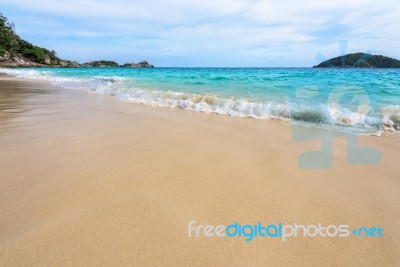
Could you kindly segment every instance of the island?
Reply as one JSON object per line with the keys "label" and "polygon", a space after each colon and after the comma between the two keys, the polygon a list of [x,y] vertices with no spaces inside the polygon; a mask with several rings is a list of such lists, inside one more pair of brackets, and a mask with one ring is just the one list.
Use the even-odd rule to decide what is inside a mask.
{"label": "island", "polygon": [[0,13],[0,67],[67,67],[71,68],[84,67],[113,67],[136,68],[153,68],[153,65],[144,60],[144,61],[137,63],[132,62],[121,65],[113,61],[104,60],[87,62],[81,64],[75,61],[65,60],[59,58],[54,50],[50,50],[34,45],[27,41],[22,39],[15,31],[15,25]]}
{"label": "island", "polygon": [[380,55],[374,55],[367,53],[363,53],[359,52],[357,53],[347,54],[343,56],[335,57],[325,61],[313,67],[314,68],[400,68],[400,60],[395,59],[388,57]]}

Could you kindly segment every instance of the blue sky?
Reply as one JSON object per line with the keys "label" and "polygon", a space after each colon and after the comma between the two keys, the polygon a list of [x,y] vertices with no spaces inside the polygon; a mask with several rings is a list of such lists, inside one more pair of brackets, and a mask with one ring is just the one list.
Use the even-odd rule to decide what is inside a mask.
{"label": "blue sky", "polygon": [[16,24],[16,31],[23,38],[37,45],[56,50],[59,57],[81,62],[104,59],[122,63],[146,59],[157,66],[238,67],[308,67],[319,63],[315,56],[319,52],[328,58],[339,55],[338,40],[348,40],[348,52],[368,51],[400,59],[400,0],[338,0],[332,1],[310,0],[295,1],[247,0],[132,0],[68,0],[64,1],[44,0],[37,1],[27,0],[0,0],[0,11]]}

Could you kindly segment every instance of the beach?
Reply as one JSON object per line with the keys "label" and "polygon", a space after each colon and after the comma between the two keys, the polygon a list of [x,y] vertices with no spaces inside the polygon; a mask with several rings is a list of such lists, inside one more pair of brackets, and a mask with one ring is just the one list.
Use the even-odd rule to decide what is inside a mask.
{"label": "beach", "polygon": [[[36,81],[0,75],[0,266],[313,266],[400,266],[400,175],[398,164],[400,141],[396,136],[358,136],[358,143],[378,148],[382,158],[380,164],[363,165],[347,164],[346,138],[336,138],[333,142],[333,168],[324,170],[306,170],[298,167],[298,157],[302,152],[320,149],[321,141],[297,142],[293,140],[290,124],[276,120],[261,120],[226,116],[120,102],[109,96],[56,88],[43,81]],[[245,224],[267,223],[336,224],[347,224],[353,227],[380,226],[384,229],[384,237],[305,237],[289,238],[284,242],[278,238],[256,238],[247,243],[244,238],[188,236],[188,223],[193,220],[198,224],[228,224],[234,222]]]}

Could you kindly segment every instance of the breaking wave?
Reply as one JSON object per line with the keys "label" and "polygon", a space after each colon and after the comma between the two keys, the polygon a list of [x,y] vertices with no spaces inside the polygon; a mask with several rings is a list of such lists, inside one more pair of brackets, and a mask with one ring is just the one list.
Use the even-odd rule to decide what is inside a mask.
{"label": "breaking wave", "polygon": [[46,80],[57,86],[67,89],[82,90],[95,93],[110,95],[121,101],[156,106],[178,108],[191,111],[260,119],[278,119],[306,125],[310,125],[342,132],[377,134],[380,130],[393,131],[400,131],[400,106],[386,106],[374,115],[369,114],[367,109],[360,108],[355,112],[344,109],[337,104],[299,104],[286,102],[260,101],[250,98],[221,96],[216,94],[200,94],[160,90],[152,88],[140,88],[136,86],[133,80],[125,77],[111,76],[94,76],[81,78],[74,76],[69,77],[61,76],[55,76],[53,71],[33,69],[0,69],[1,72],[24,78]]}

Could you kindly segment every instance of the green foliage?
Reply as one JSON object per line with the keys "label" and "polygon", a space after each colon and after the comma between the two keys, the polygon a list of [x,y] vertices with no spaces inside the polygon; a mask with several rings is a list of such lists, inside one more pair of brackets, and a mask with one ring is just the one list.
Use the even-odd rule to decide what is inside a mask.
{"label": "green foliage", "polygon": [[35,62],[42,63],[44,63],[45,57],[45,53],[43,49],[39,47],[35,46],[31,47],[33,48],[25,48],[22,54],[27,58]]}
{"label": "green foliage", "polygon": [[336,57],[323,62],[318,65],[313,67],[322,68],[327,68],[331,67],[342,68],[400,68],[400,61],[392,58],[386,57],[379,55],[374,55],[363,53],[356,53],[352,54],[348,54],[343,57]]}
{"label": "green foliage", "polygon": [[4,48],[4,49],[8,50],[13,47],[16,43],[16,39],[15,34],[13,28],[13,24],[8,22],[7,18],[5,18],[0,12],[0,47]]}
{"label": "green foliage", "polygon": [[5,52],[8,51],[12,57],[19,56],[37,63],[44,63],[47,56],[50,60],[50,64],[59,64],[60,60],[56,55],[56,51],[50,51],[44,48],[32,45],[32,44],[20,38],[15,32],[15,28],[14,23],[7,21],[9,20],[0,13],[0,55],[4,55]]}

